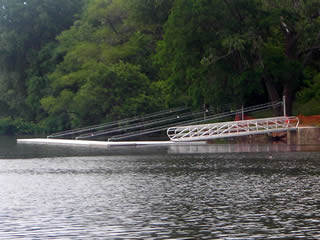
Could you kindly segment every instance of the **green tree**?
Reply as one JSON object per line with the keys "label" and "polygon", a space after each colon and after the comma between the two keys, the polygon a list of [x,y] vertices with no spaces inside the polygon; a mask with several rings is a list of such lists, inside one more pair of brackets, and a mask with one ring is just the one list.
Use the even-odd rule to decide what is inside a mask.
{"label": "green tree", "polygon": [[154,39],[159,40],[162,38],[163,30],[163,25],[167,20],[171,9],[174,2],[174,0],[155,0],[157,1],[151,0],[128,0],[126,4],[129,4],[131,10],[130,19],[135,22],[139,30],[144,33],[152,35]]}
{"label": "green tree", "polygon": [[90,2],[80,18],[69,30],[65,31],[58,37],[59,43],[55,51],[56,55],[64,54],[63,60],[48,77],[51,87],[51,93],[40,101],[50,118],[60,117],[58,129],[81,126],[145,113],[157,108],[160,104],[154,100],[151,95],[153,92],[150,78],[154,76],[152,64],[150,58],[153,51],[152,45],[154,41],[152,36],[141,32],[138,25],[133,24],[130,14],[130,5],[127,0],[96,0]]}
{"label": "green tree", "polygon": [[45,0],[40,1],[34,0],[0,0],[0,60],[1,64],[0,75],[0,101],[8,107],[1,109],[3,115],[4,114],[15,116],[28,116],[29,110],[25,101],[28,93],[28,71],[32,65],[38,63],[34,60],[38,57],[38,51],[49,42],[54,40],[57,35],[63,30],[67,29],[73,22],[75,14],[78,13],[82,6],[82,0],[55,0],[57,1]]}
{"label": "green tree", "polygon": [[164,40],[159,42],[158,51],[156,58],[156,62],[162,69],[162,79],[167,83],[169,91],[170,101],[177,100],[181,102],[191,103],[198,106],[204,103],[212,105],[219,105],[228,102],[244,102],[243,97],[235,94],[236,91],[240,92],[239,86],[247,91],[243,95],[249,95],[252,90],[258,88],[256,83],[245,78],[238,73],[242,73],[256,80],[256,75],[245,73],[251,60],[249,56],[250,52],[248,47],[256,43],[256,39],[251,33],[255,23],[253,18],[258,18],[259,14],[256,10],[256,5],[254,1],[233,1],[230,3],[226,1],[192,1],[176,0],[168,21],[165,26]]}
{"label": "green tree", "polygon": [[307,1],[297,0],[291,0],[269,1],[265,0],[263,3],[263,8],[268,14],[265,21],[268,26],[268,34],[264,46],[263,53],[265,68],[263,77],[270,97],[273,100],[279,99],[280,94],[286,96],[288,113],[291,114],[292,110],[292,104],[297,92],[302,84],[302,82],[305,77],[303,73],[307,67],[318,65],[318,58],[316,52],[320,50],[318,45],[320,38],[320,16],[319,14],[320,2],[316,0]]}
{"label": "green tree", "polygon": [[302,114],[309,115],[319,114],[320,112],[320,72],[310,68],[305,70],[305,76],[306,76],[304,84],[305,85],[303,89],[298,92],[298,99],[300,106],[300,110]]}
{"label": "green tree", "polygon": [[[319,23],[318,9],[319,1],[298,1],[282,0],[278,1],[258,0],[241,0],[237,1],[221,0],[210,1],[206,0],[194,1],[176,0],[165,28],[164,40],[159,42],[156,62],[162,70],[161,75],[170,92],[174,92],[174,99],[181,99],[178,101],[195,102],[198,106],[201,102],[218,105],[224,102],[245,103],[258,103],[259,99],[263,102],[268,98],[273,101],[279,101],[282,95],[286,95],[288,113],[291,113],[293,100],[303,78],[303,69],[315,60],[319,39],[318,31]],[[168,94],[172,99],[172,94]],[[186,95],[187,97],[179,98]]]}

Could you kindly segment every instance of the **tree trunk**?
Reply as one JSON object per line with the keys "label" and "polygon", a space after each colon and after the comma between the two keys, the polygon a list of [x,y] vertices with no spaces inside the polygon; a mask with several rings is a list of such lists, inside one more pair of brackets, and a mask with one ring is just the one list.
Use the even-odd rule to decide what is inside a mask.
{"label": "tree trunk", "polygon": [[[265,85],[268,93],[269,99],[273,102],[281,101],[277,90],[274,84],[273,84],[271,79],[267,76],[263,78],[264,82]],[[274,116],[279,116],[281,112],[281,109],[279,107],[275,107],[274,106],[273,111]]]}
{"label": "tree trunk", "polygon": [[283,96],[285,96],[286,108],[286,115],[288,116],[292,115],[292,111],[293,99],[294,95],[293,97],[293,91],[291,85],[290,87],[290,83],[286,83],[284,86],[283,91]]}

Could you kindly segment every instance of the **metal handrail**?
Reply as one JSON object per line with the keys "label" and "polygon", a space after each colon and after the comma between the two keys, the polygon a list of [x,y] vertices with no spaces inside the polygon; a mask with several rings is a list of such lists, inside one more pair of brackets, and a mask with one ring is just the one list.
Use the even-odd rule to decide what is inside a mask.
{"label": "metal handrail", "polygon": [[94,137],[111,134],[117,132],[131,130],[136,129],[143,128],[156,125],[174,121],[177,120],[181,121],[181,119],[184,119],[204,114],[205,111],[199,111],[197,112],[190,112],[182,114],[160,118],[156,120],[145,121],[135,124],[131,124],[127,126],[113,128],[106,130],[97,131],[92,133],[84,134],[80,135],[75,139],[84,139]]}
{"label": "metal handrail", "polygon": [[106,128],[112,127],[116,126],[120,124],[126,124],[142,120],[143,119],[148,119],[160,116],[167,114],[171,114],[184,111],[185,111],[191,108],[188,107],[178,107],[180,108],[175,108],[167,110],[165,110],[154,113],[147,114],[141,117],[137,117],[129,118],[117,121],[89,126],[87,127],[70,130],[54,133],[48,136],[47,138],[53,138],[66,136],[71,135],[79,134],[90,131]]}

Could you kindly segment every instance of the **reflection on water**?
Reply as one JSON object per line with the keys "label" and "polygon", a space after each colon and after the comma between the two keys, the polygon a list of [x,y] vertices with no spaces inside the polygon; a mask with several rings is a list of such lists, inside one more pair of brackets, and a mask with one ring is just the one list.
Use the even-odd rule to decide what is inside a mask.
{"label": "reflection on water", "polygon": [[188,154],[201,153],[199,154],[208,153],[244,153],[253,152],[257,153],[266,152],[309,152],[307,151],[316,152],[320,152],[320,145],[299,145],[277,144],[219,144],[209,144],[207,145],[171,145],[169,148],[169,153],[178,154]]}
{"label": "reflection on water", "polygon": [[96,149],[70,148],[47,146],[19,146],[9,143],[0,145],[0,239],[320,239],[320,152],[298,148],[289,148],[292,152],[273,146],[199,146],[142,147],[134,148]]}

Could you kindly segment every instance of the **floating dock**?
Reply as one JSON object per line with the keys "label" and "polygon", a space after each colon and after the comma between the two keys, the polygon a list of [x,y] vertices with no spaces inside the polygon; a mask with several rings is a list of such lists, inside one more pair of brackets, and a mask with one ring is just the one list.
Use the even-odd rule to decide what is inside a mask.
{"label": "floating dock", "polygon": [[[94,146],[108,147],[113,146],[135,146],[152,145],[156,146],[161,145],[170,145],[175,144],[175,145],[179,144],[179,143],[171,141],[131,141],[119,142],[97,141],[81,140],[59,139],[34,138],[36,139],[17,139],[17,143],[22,144],[34,144],[55,145],[60,145],[85,146],[89,146],[87,147]],[[193,144],[206,144],[206,142],[202,141],[203,142],[198,141],[200,142],[193,142]],[[184,145],[188,143],[180,143],[180,145]]]}
{"label": "floating dock", "polygon": [[168,145],[174,143],[170,141],[136,141],[116,142],[100,141],[80,140],[60,139],[53,139],[37,138],[35,139],[17,139],[17,143],[32,144],[37,144],[64,145],[69,145],[90,146],[128,146],[147,145]]}

